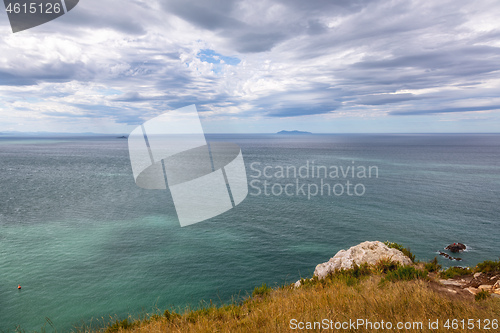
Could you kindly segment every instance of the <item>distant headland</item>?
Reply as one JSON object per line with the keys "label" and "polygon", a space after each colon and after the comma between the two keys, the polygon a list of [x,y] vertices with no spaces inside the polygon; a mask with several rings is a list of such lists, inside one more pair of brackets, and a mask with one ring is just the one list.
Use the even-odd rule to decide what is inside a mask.
{"label": "distant headland", "polygon": [[282,130],[282,131],[275,133],[277,134],[294,135],[303,135],[312,134],[311,132],[301,131],[296,130],[290,131]]}

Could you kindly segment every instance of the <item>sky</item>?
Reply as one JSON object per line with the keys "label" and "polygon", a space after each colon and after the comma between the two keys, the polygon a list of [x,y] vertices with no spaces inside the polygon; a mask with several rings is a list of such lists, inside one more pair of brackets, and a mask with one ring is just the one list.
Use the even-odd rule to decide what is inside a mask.
{"label": "sky", "polygon": [[81,0],[73,10],[49,23],[13,34],[3,6],[0,15],[0,131],[128,133],[145,121],[163,113],[192,104],[197,106],[205,131],[209,133],[271,133],[283,130],[302,130],[317,133],[416,133],[439,132],[500,132],[500,1],[329,0],[247,0],[239,1],[217,0]]}

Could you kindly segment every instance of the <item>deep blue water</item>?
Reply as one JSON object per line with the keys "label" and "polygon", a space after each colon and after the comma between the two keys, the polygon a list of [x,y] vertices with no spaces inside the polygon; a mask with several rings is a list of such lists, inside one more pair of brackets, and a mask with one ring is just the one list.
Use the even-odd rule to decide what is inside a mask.
{"label": "deep blue water", "polygon": [[[319,195],[308,198],[303,195],[255,195],[256,189],[236,208],[204,222],[180,228],[169,191],[145,190],[135,186],[128,156],[127,141],[113,137],[57,138],[50,139],[0,138],[0,331],[10,332],[19,327],[27,331],[40,330],[49,319],[58,330],[67,331],[84,323],[106,321],[111,316],[139,315],[170,307],[198,306],[200,301],[229,302],[233,296],[242,297],[263,282],[272,285],[295,282],[300,277],[311,276],[316,264],[326,261],[338,251],[368,240],[395,241],[410,247],[420,260],[431,259],[450,242],[460,241],[468,245],[469,251],[459,255],[464,259],[459,265],[471,265],[487,259],[499,259],[497,244],[500,234],[500,135],[423,134],[419,135],[321,135],[299,136],[261,135],[208,135],[210,141],[230,141],[241,145],[249,180],[268,181],[277,189],[289,183],[319,184],[320,178],[258,178],[255,169],[276,171],[279,166],[299,167],[313,162],[317,166],[377,166],[378,177],[349,179],[354,184],[364,184],[364,195]],[[342,179],[323,179],[333,185],[347,181]],[[440,259],[445,266],[458,263]]]}

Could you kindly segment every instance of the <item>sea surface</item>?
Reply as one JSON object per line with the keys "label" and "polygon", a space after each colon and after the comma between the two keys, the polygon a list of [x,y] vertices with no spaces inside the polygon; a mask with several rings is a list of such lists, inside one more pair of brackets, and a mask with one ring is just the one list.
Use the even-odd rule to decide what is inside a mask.
{"label": "sea surface", "polygon": [[[242,148],[249,184],[249,195],[242,203],[226,213],[197,224],[181,228],[169,190],[144,190],[134,184],[126,140],[114,137],[20,138],[0,137],[0,332],[47,330],[69,331],[75,328],[108,323],[111,319],[141,316],[168,308],[180,310],[199,307],[201,301],[218,303],[241,299],[264,282],[272,286],[294,282],[301,277],[310,277],[318,263],[326,261],[338,251],[367,240],[394,241],[410,247],[420,261],[439,257],[443,265],[473,265],[484,260],[499,259],[498,241],[500,234],[500,134],[383,135],[247,135],[207,135],[209,141],[227,141],[236,143]],[[437,252],[453,241],[467,244],[469,250],[459,255],[464,261],[453,262],[438,256]],[[340,175],[320,173],[320,177],[312,176],[313,165],[330,171],[339,170]],[[324,186],[325,192],[313,195],[315,186]],[[289,177],[281,177],[279,169],[289,170]],[[363,168],[373,170],[371,175],[359,173]],[[326,193],[327,184],[337,192]],[[264,181],[268,181],[267,196],[264,192]],[[293,177],[293,168],[302,173]],[[287,186],[289,191],[278,195]]]}

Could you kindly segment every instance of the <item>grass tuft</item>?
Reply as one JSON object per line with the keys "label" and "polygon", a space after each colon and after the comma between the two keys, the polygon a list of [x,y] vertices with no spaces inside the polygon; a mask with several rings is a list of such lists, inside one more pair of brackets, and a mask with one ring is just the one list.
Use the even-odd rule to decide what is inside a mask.
{"label": "grass tuft", "polygon": [[453,266],[439,273],[439,277],[443,279],[451,279],[456,277],[471,274],[474,272],[469,268],[467,267],[459,267]]}
{"label": "grass tuft", "polygon": [[475,272],[492,273],[500,272],[500,260],[496,261],[485,261],[477,264],[474,270]]}
{"label": "grass tuft", "polygon": [[490,297],[490,293],[486,290],[482,290],[475,295],[475,299],[476,301],[480,301],[485,300]]}
{"label": "grass tuft", "polygon": [[438,262],[438,260],[436,256],[434,259],[427,263],[425,263],[424,268],[429,272],[438,272],[440,271],[442,267]]}
{"label": "grass tuft", "polygon": [[394,270],[389,272],[383,277],[381,281],[382,283],[387,282],[405,281],[409,281],[417,279],[427,279],[427,271],[419,270],[412,266],[401,266]]}
{"label": "grass tuft", "polygon": [[375,265],[374,267],[377,272],[381,274],[384,274],[398,269],[401,265],[397,262],[390,259],[380,259]]}
{"label": "grass tuft", "polygon": [[114,323],[107,328],[105,332],[108,333],[118,332],[122,330],[125,330],[133,328],[139,325],[139,322],[131,320],[127,319],[121,320],[121,321],[117,319]]}
{"label": "grass tuft", "polygon": [[252,297],[257,297],[259,296],[264,297],[268,295],[271,292],[272,288],[268,287],[265,282],[259,287],[255,287],[252,293]]}
{"label": "grass tuft", "polygon": [[171,321],[175,320],[175,319],[180,317],[180,315],[172,311],[172,312],[167,309],[168,310],[165,310],[163,315],[166,319],[167,321]]}

